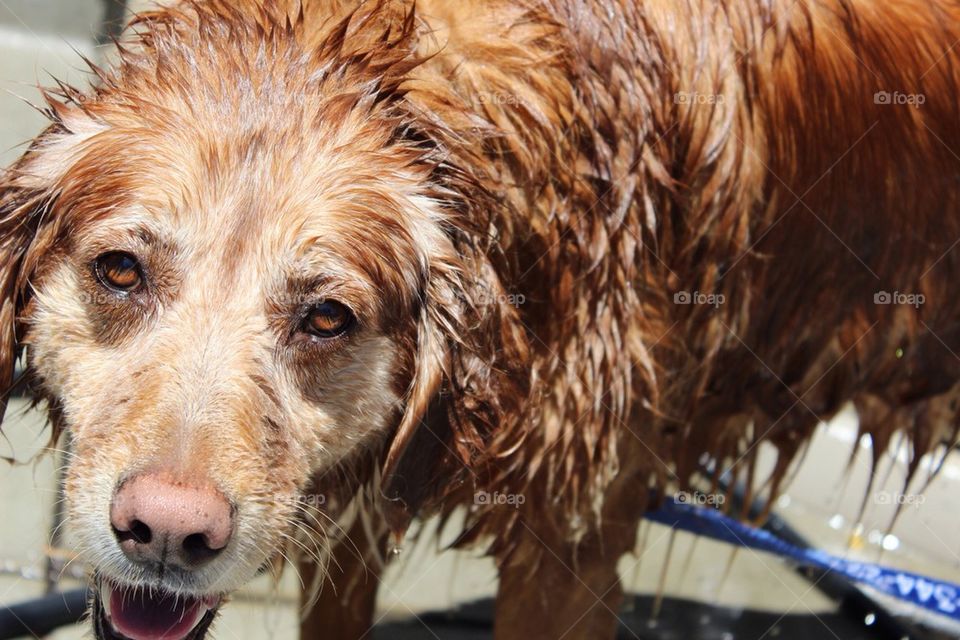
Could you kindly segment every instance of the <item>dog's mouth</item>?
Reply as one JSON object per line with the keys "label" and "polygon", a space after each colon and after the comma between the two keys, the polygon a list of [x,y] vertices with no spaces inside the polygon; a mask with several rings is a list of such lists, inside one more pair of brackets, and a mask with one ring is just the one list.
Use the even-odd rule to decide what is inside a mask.
{"label": "dog's mouth", "polygon": [[220,596],[194,597],[174,594],[157,588],[145,587],[123,587],[106,580],[100,580],[94,596],[93,615],[95,635],[98,640],[202,640],[214,618],[221,601]]}

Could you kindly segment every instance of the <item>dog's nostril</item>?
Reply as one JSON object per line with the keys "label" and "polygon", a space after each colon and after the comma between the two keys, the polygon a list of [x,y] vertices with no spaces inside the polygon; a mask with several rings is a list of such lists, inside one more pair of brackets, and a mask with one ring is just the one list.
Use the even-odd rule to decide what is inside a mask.
{"label": "dog's nostril", "polygon": [[221,550],[212,548],[203,534],[195,533],[185,537],[182,543],[183,552],[186,558],[192,563],[197,564],[201,564],[211,559],[218,554]]}
{"label": "dog's nostril", "polygon": [[152,538],[152,532],[149,526],[139,520],[134,520],[131,525],[130,532],[135,541],[142,544],[147,544],[151,542]]}
{"label": "dog's nostril", "polygon": [[149,526],[139,520],[133,520],[127,530],[122,530],[114,526],[114,532],[116,536],[121,543],[131,541],[137,544],[149,544],[152,539],[152,532]]}

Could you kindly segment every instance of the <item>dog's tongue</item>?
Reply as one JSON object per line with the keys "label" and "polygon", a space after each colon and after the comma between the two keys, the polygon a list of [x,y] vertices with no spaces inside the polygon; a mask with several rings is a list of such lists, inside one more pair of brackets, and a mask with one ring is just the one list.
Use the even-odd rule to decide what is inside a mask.
{"label": "dog's tongue", "polygon": [[109,602],[110,620],[116,631],[132,640],[182,640],[193,630],[206,609],[203,599],[179,596],[147,589],[120,590],[110,587]]}

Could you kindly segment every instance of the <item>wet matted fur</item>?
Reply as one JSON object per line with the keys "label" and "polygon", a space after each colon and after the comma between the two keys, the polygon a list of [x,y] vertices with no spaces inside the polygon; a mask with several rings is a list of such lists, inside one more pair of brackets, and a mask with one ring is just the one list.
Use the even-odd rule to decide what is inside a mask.
{"label": "wet matted fur", "polygon": [[[946,0],[471,0],[443,1],[195,0],[141,15],[113,67],[88,91],[64,87],[48,95],[51,124],[0,183],[1,364],[7,384],[25,346],[30,382],[74,447],[66,488],[69,516],[86,559],[111,580],[144,585],[157,577],[125,560],[110,532],[108,505],[118,482],[141,470],[161,468],[189,481],[214,483],[236,508],[236,533],[224,556],[200,571],[160,581],[164,588],[186,594],[230,593],[277,559],[298,529],[325,541],[353,521],[353,542],[402,533],[412,517],[468,507],[461,544],[484,544],[501,567],[497,638],[612,638],[617,601],[616,560],[631,547],[648,498],[689,484],[706,459],[752,482],[758,441],[771,441],[780,452],[770,494],[818,423],[853,401],[878,456],[901,428],[913,441],[911,476],[923,454],[956,437],[955,386],[960,376],[960,299],[949,289],[959,270],[957,71],[960,6]],[[328,340],[298,338],[304,310],[327,299],[343,303],[357,318],[347,334]],[[113,250],[137,256],[146,284],[135,296],[105,290],[95,276],[96,259]],[[323,597],[308,626],[347,639],[363,634],[372,600],[358,593],[359,610],[338,617],[336,601]],[[524,497],[520,506],[474,499],[480,493]],[[353,584],[360,569],[339,566],[330,575]],[[560,579],[568,588],[540,592]]]}

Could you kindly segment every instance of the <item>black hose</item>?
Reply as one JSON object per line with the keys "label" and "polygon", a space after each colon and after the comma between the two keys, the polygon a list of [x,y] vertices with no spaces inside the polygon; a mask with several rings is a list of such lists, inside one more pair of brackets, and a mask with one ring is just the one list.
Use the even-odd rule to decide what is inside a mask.
{"label": "black hose", "polygon": [[102,28],[96,38],[98,46],[108,44],[120,36],[126,23],[127,0],[105,0],[104,18],[102,24]]}
{"label": "black hose", "polygon": [[19,638],[40,638],[61,627],[77,623],[81,620],[87,611],[90,593],[86,587],[53,594],[8,607],[0,607],[0,640],[13,640]]}

